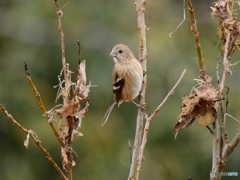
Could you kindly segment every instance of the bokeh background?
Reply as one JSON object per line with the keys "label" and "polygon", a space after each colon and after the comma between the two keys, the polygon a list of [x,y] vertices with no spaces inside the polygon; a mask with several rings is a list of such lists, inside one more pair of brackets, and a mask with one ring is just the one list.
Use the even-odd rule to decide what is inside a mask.
{"label": "bokeh background", "polygon": [[[77,65],[77,48],[76,41],[80,40],[82,48],[82,56],[87,62],[87,80],[97,87],[91,87],[90,97],[92,102],[80,130],[85,135],[74,139],[74,149],[79,157],[74,157],[77,164],[73,169],[74,179],[95,180],[118,180],[127,179],[129,171],[129,158],[128,139],[133,145],[137,110],[132,103],[123,103],[119,108],[115,107],[106,125],[101,129],[100,122],[112,99],[112,87],[111,72],[114,64],[109,54],[113,46],[119,43],[127,44],[138,58],[138,35],[135,8],[132,1],[126,0],[117,1],[107,0],[87,0],[83,1],[73,0],[63,9],[64,15],[62,20],[65,37],[66,57],[71,69],[75,72]],[[146,10],[146,25],[151,28],[147,33],[148,62],[147,113],[151,113],[163,99],[175,83],[184,69],[188,69],[185,77],[151,124],[144,156],[145,156],[140,175],[140,180],[158,180],[187,179],[189,175],[195,180],[209,179],[209,173],[211,169],[211,136],[207,128],[201,126],[196,122],[179,133],[177,140],[174,139],[174,131],[173,126],[177,121],[183,96],[189,94],[192,87],[197,83],[193,79],[198,77],[199,73],[194,43],[190,28],[188,15],[186,10],[186,20],[170,39],[169,35],[183,19],[183,1],[170,0],[166,1],[147,1]],[[43,145],[58,163],[61,167],[60,147],[38,105],[35,97],[27,81],[23,66],[23,61],[27,63],[31,74],[45,105],[48,110],[61,103],[61,99],[55,104],[57,90],[52,87],[58,84],[58,76],[62,67],[60,40],[57,28],[58,24],[55,5],[53,0],[30,1],[26,0],[0,0],[0,103],[4,104],[7,109],[23,126],[36,132]],[[52,180],[60,179],[59,175],[31,140],[28,150],[22,144],[27,137],[0,112],[0,179],[7,180],[41,180],[45,179]],[[220,47],[216,34],[217,20],[212,18],[210,14],[213,1],[198,1],[193,1],[201,38],[202,48],[208,74],[214,78],[213,85],[217,85],[215,69]],[[240,119],[239,106],[240,73],[238,65],[232,67],[233,75],[228,77],[226,85],[230,87],[228,113]],[[240,149],[238,146],[228,160],[224,172],[240,172]],[[227,127],[230,140],[236,134],[240,126],[238,122],[228,118]],[[239,52],[235,52],[232,62],[239,62]],[[223,177],[223,179],[239,180],[239,177]],[[60,0],[59,3],[62,7],[69,0]]]}

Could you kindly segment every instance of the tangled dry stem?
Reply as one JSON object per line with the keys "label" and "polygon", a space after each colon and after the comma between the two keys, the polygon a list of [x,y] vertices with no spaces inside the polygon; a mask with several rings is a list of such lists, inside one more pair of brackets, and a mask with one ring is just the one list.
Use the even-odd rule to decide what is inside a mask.
{"label": "tangled dry stem", "polygon": [[[72,83],[71,76],[72,72],[69,69],[69,65],[66,61],[65,55],[64,34],[62,28],[61,17],[62,19],[63,14],[62,10],[59,8],[57,0],[55,0],[55,5],[56,5],[59,24],[58,28],[60,36],[61,43],[62,57],[62,62],[63,68],[61,72],[63,72],[63,80],[61,80],[62,73],[60,73],[59,80],[59,91],[57,95],[58,100],[61,96],[63,100],[63,104],[61,108],[55,110],[51,110],[46,113],[46,115],[49,119],[50,122],[53,119],[55,114],[59,116],[61,120],[65,120],[66,124],[59,128],[59,136],[63,143],[63,147],[61,148],[62,160],[63,158],[62,164],[68,175],[68,179],[71,180],[72,178],[72,167],[76,165],[75,161],[73,159],[74,149],[73,151],[72,145],[74,134],[78,135],[78,136],[83,134],[77,131],[81,127],[82,119],[88,111],[88,107],[89,105],[88,100],[88,96],[90,89],[90,85],[86,85],[86,61],[81,59],[80,52],[81,54],[81,49],[79,41],[77,42],[79,49],[78,53],[79,61],[77,71],[76,81]],[[84,102],[86,104],[82,109],[81,106]]]}

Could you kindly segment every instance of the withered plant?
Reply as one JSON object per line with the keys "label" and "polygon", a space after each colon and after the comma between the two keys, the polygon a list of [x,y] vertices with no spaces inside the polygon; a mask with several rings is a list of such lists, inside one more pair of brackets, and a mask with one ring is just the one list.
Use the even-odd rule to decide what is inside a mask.
{"label": "withered plant", "polygon": [[[208,75],[206,70],[200,42],[200,34],[197,27],[197,21],[194,13],[194,9],[191,0],[185,0],[188,10],[191,23],[191,31],[194,37],[200,74],[199,75],[200,79],[189,95],[183,98],[181,109],[181,113],[178,121],[174,126],[176,133],[175,138],[180,130],[189,126],[196,120],[202,125],[207,127],[210,131],[210,135],[212,136],[212,168],[210,172],[210,180],[221,180],[221,172],[223,172],[225,166],[228,158],[237,146],[240,140],[240,131],[238,130],[234,138],[229,141],[226,126],[227,116],[233,117],[227,113],[228,98],[225,94],[224,89],[228,95],[229,89],[230,88],[225,86],[227,76],[232,75],[231,67],[237,63],[231,62],[232,54],[238,49],[240,34],[240,23],[237,14],[234,14],[234,9],[237,4],[239,9],[239,1],[231,0],[220,0],[213,3],[211,15],[218,19],[217,36],[221,44],[221,49],[216,66],[216,75],[215,82],[218,82],[218,86],[214,87],[212,84],[213,78]],[[222,64],[224,72],[220,73],[218,68]],[[216,116],[221,113],[220,117]],[[221,78],[218,74],[222,74]]]}
{"label": "withered plant", "polygon": [[[72,180],[72,167],[76,165],[74,158],[75,151],[73,150],[72,145],[74,136],[82,136],[82,133],[78,131],[81,126],[83,117],[85,116],[88,111],[89,103],[89,98],[90,84],[87,86],[86,66],[86,61],[81,59],[81,49],[79,41],[77,41],[78,49],[78,64],[77,68],[76,77],[74,81],[72,81],[72,72],[69,68],[69,64],[66,62],[65,53],[64,34],[62,28],[61,17],[62,19],[63,14],[62,10],[59,8],[57,0],[54,1],[56,6],[59,23],[58,30],[60,35],[62,56],[62,65],[63,67],[58,77],[59,81],[58,92],[55,100],[62,99],[63,103],[56,106],[47,112],[41,98],[40,94],[37,89],[32,79],[26,62],[24,66],[28,81],[31,86],[34,93],[37,99],[39,108],[41,109],[49,124],[55,136],[59,142],[61,147],[62,169],[57,164],[53,159],[48,151],[41,144],[41,142],[36,133],[32,130],[27,129],[18,121],[10,114],[8,113],[3,104],[0,104],[0,108],[10,121],[11,121],[25,133],[27,134],[27,138],[24,142],[24,146],[28,149],[29,141],[29,137],[34,141],[38,148],[44,153],[46,157],[58,172],[63,180]],[[54,126],[53,121],[59,120],[58,126],[56,127]],[[58,119],[56,115],[59,117]]]}

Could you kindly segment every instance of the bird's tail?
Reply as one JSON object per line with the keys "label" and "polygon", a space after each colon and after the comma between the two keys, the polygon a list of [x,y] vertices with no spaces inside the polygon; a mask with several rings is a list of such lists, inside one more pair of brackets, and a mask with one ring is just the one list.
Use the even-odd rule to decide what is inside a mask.
{"label": "bird's tail", "polygon": [[101,127],[103,127],[103,126],[107,121],[110,114],[114,106],[116,105],[116,101],[114,99],[113,101],[105,114],[102,120]]}

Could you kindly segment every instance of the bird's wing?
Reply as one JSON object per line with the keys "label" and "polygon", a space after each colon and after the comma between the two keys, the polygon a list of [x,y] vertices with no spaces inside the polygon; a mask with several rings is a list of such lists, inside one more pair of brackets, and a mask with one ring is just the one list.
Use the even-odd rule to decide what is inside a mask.
{"label": "bird's wing", "polygon": [[115,100],[117,104],[118,104],[121,99],[120,99],[122,95],[122,89],[124,85],[124,79],[122,79],[116,71],[113,71],[113,91]]}

